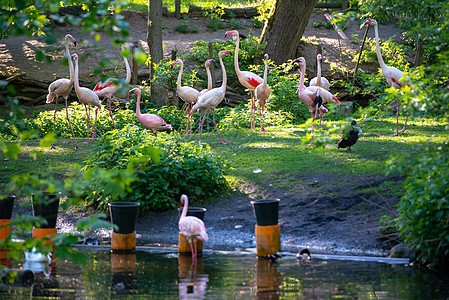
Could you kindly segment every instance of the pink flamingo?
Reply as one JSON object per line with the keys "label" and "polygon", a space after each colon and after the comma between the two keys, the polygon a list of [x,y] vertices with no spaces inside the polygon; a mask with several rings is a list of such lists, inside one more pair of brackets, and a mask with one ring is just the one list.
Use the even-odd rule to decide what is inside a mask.
{"label": "pink flamingo", "polygon": [[[221,68],[222,68],[223,78],[221,87],[214,88],[202,94],[198,99],[197,103],[193,106],[192,111],[199,110],[207,110],[212,109],[213,113],[213,124],[217,132],[219,137],[222,144],[228,144],[223,142],[220,135],[219,131],[216,125],[215,118],[215,109],[221,102],[225,98],[227,79],[225,67],[223,61],[223,56],[227,54],[231,54],[229,50],[224,50],[219,52],[219,57]],[[199,142],[201,141],[201,137],[202,129],[206,116],[206,114],[204,114],[200,124]]]}
{"label": "pink flamingo", "polygon": [[188,122],[185,135],[186,133],[187,135],[190,131],[190,124],[191,116],[190,112],[193,104],[196,103],[197,99],[198,99],[199,91],[196,89],[189,86],[182,86],[181,83],[183,71],[183,62],[181,59],[177,59],[176,61],[172,63],[172,67],[173,67],[178,64],[180,65],[179,74],[178,73],[177,84],[177,89],[178,95],[188,106]]}
{"label": "pink flamingo", "polygon": [[[205,63],[206,72],[208,81],[207,82],[207,89],[205,89],[201,90],[198,96],[199,97],[208,91],[212,89],[212,78],[210,70],[210,66],[216,62],[212,59],[209,60],[208,59]],[[208,119],[209,114],[209,110],[206,110],[205,114],[207,114],[207,124],[208,134],[209,132],[209,117]],[[190,111],[193,112],[193,110]],[[201,115],[200,118],[201,120]]]}
{"label": "pink flamingo", "polygon": [[[99,98],[107,99],[108,103],[109,110],[109,114],[113,123],[115,129],[116,127],[112,114],[111,110],[111,106],[112,98],[123,86],[118,79],[114,78],[110,78],[102,82],[98,82],[94,88],[93,91],[97,94]],[[124,55],[123,57],[126,71],[126,75],[125,84],[128,85],[130,81],[131,77],[131,72],[128,60]],[[126,43],[121,46],[122,52],[128,47],[132,48],[134,44],[130,43]]]}
{"label": "pink flamingo", "polygon": [[236,42],[234,61],[235,70],[240,83],[245,87],[250,90],[251,98],[251,130],[255,129],[254,118],[255,103],[254,98],[254,91],[258,85],[262,83],[263,79],[259,76],[251,72],[247,71],[240,71],[238,62],[239,42],[239,35],[238,31],[234,30],[226,32],[225,37],[231,35],[233,40],[237,41]]}
{"label": "pink flamingo", "polygon": [[318,86],[323,88],[327,90],[329,90],[330,85],[328,80],[324,77],[321,76],[321,64],[322,56],[323,55],[319,54],[317,56],[317,77],[315,77],[310,81],[309,86],[309,87],[314,86]]}
{"label": "pink flamingo", "polygon": [[[69,43],[73,42],[76,47],[76,39],[68,33],[65,37],[66,56],[68,59],[69,67],[70,79],[63,78],[55,81],[50,84],[48,88],[48,93],[46,103],[52,103],[55,99],[55,109],[54,116],[53,133],[55,130],[55,123],[57,107],[57,101],[60,95],[65,99],[66,105],[66,118],[69,125],[71,129],[73,138],[75,143],[75,149],[80,149],[77,143],[74,133],[73,128],[70,122],[68,111],[68,97],[73,85],[74,80],[73,77],[74,70],[69,49]],[[50,149],[55,149],[54,145],[52,144]]]}
{"label": "pink flamingo", "polygon": [[86,110],[87,124],[87,140],[85,143],[89,144],[89,136],[90,114],[90,105],[97,106],[97,108],[95,111],[95,122],[93,138],[95,141],[95,135],[97,119],[97,115],[98,111],[102,106],[100,101],[98,95],[91,90],[85,87],[80,87],[79,82],[79,71],[78,60],[78,56],[76,53],[71,56],[75,61],[74,81],[75,91],[79,101],[84,104]]}
{"label": "pink flamingo", "polygon": [[[300,80],[297,85],[298,89],[298,96],[301,101],[306,105],[310,112],[312,120],[316,120],[317,110],[319,110],[320,114],[320,125],[321,121],[322,114],[328,111],[321,103],[336,102],[340,104],[339,100],[329,92],[319,87],[314,86],[310,87],[305,87],[304,82],[305,73],[306,67],[306,63],[305,58],[301,57],[292,61],[292,63],[299,62],[301,72],[300,76]],[[313,138],[314,124],[312,124],[312,139],[310,144],[311,146],[313,142]],[[315,117],[313,116],[313,112],[315,112]]]}
{"label": "pink flamingo", "polygon": [[257,86],[255,90],[255,96],[258,101],[258,106],[260,107],[261,123],[261,127],[260,131],[265,133],[264,124],[264,109],[265,105],[269,100],[270,95],[271,91],[270,88],[267,83],[268,58],[268,54],[264,54],[265,67],[264,74],[263,83]]}
{"label": "pink flamingo", "polygon": [[[374,27],[376,40],[376,52],[382,75],[386,80],[389,85],[397,89],[399,89],[406,85],[410,85],[410,83],[401,82],[401,80],[404,76],[403,72],[398,69],[394,67],[388,66],[384,63],[380,49],[379,41],[378,24],[375,20],[371,19],[366,19],[365,24]],[[399,131],[398,129],[398,125],[400,109],[399,99],[398,101],[397,106],[397,120],[396,133],[392,136],[396,136],[405,131],[408,118],[408,115],[406,118],[403,129]]]}
{"label": "pink flamingo", "polygon": [[192,259],[196,261],[197,255],[197,240],[205,241],[207,242],[209,240],[204,223],[201,219],[193,216],[187,216],[188,204],[188,197],[183,194],[180,201],[183,206],[183,209],[180,217],[179,224],[179,229],[181,233],[185,236],[189,243],[191,248],[192,254]]}
{"label": "pink flamingo", "polygon": [[154,136],[158,136],[156,132],[159,130],[164,129],[172,130],[172,125],[168,124],[160,117],[154,114],[142,114],[140,109],[141,91],[139,88],[135,88],[131,90],[130,89],[129,94],[137,94],[136,114],[137,118],[139,121],[144,127],[153,131]]}

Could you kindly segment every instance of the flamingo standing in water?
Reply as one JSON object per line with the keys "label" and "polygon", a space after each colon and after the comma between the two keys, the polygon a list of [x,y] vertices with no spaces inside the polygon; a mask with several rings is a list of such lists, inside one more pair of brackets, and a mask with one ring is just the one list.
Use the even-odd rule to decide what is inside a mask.
{"label": "flamingo standing in water", "polygon": [[[110,116],[115,129],[116,127],[112,114],[111,109],[112,98],[123,86],[118,79],[114,78],[110,78],[102,82],[98,82],[94,88],[93,91],[97,94],[99,98],[107,99],[108,103],[109,111]],[[128,85],[130,81],[131,77],[131,72],[128,60],[124,55],[123,57],[126,71],[126,75],[125,84]],[[131,43],[126,43],[121,46],[122,52],[126,50],[126,47],[133,48],[134,45]],[[94,134],[95,136],[95,131]]]}
{"label": "flamingo standing in water", "polygon": [[259,108],[260,106],[261,123],[261,127],[260,131],[265,133],[264,124],[264,109],[265,105],[269,100],[270,95],[271,91],[270,88],[267,83],[268,58],[268,54],[264,54],[265,67],[264,74],[263,83],[257,86],[255,90],[255,96],[258,102],[257,101]]}
{"label": "flamingo standing in water", "polygon": [[188,204],[188,197],[183,194],[180,201],[183,206],[183,209],[179,221],[179,229],[181,233],[185,236],[189,243],[191,248],[192,255],[192,259],[196,261],[197,255],[197,240],[205,241],[207,242],[209,240],[204,223],[201,219],[193,216],[187,216]]}
{"label": "flamingo standing in water", "polygon": [[[69,49],[69,43],[73,42],[76,47],[76,39],[68,33],[65,37],[66,58],[68,58],[70,79],[63,78],[52,82],[48,88],[48,92],[46,103],[50,103],[55,101],[54,121],[53,128],[53,133],[55,130],[55,123],[57,107],[57,101],[60,95],[65,99],[66,105],[66,118],[69,125],[71,129],[73,138],[75,143],[75,149],[80,149],[77,143],[74,133],[73,128],[70,122],[68,111],[68,97],[73,85],[74,80],[73,77],[74,70]],[[50,149],[55,149],[54,145],[52,144]]]}
{"label": "flamingo standing in water", "polygon": [[[199,96],[197,103],[193,106],[192,111],[199,110],[207,110],[212,109],[213,113],[213,124],[217,132],[219,137],[222,144],[228,144],[223,142],[220,135],[219,131],[216,125],[215,118],[215,109],[221,102],[225,98],[227,79],[225,67],[223,61],[223,56],[227,54],[231,54],[229,50],[224,50],[219,52],[219,57],[221,68],[222,68],[223,78],[221,87],[214,88],[206,92]],[[202,129],[207,114],[205,113],[201,121],[200,120],[200,125],[199,142],[201,141],[201,137]]]}
{"label": "flamingo standing in water", "polygon": [[[368,25],[374,27],[375,32],[376,44],[376,52],[378,60],[382,75],[386,80],[389,85],[397,89],[399,89],[406,85],[410,85],[410,83],[401,82],[401,80],[404,76],[403,72],[398,69],[394,67],[388,66],[384,63],[380,49],[379,40],[378,25],[377,21],[371,19],[367,19],[364,23]],[[405,131],[408,118],[408,115],[406,118],[403,129],[399,131],[398,129],[398,125],[400,109],[400,104],[398,99],[397,106],[397,120],[396,133],[392,136],[396,136]]]}
{"label": "flamingo standing in water", "polygon": [[231,35],[236,42],[234,61],[235,70],[240,83],[245,87],[250,90],[251,98],[251,130],[255,129],[254,118],[255,105],[254,96],[254,92],[257,86],[263,82],[263,79],[259,76],[251,72],[247,71],[240,71],[238,62],[239,42],[239,35],[238,31],[234,30],[226,32],[225,37]]}
{"label": "flamingo standing in water", "polygon": [[182,86],[181,83],[183,71],[183,62],[181,59],[177,59],[176,61],[172,63],[172,67],[173,67],[178,64],[180,65],[180,68],[177,80],[177,91],[178,95],[188,106],[188,122],[185,135],[186,133],[187,135],[190,131],[190,124],[191,116],[190,112],[193,104],[196,103],[199,94],[198,90],[189,86]]}
{"label": "flamingo standing in water", "polygon": [[[316,120],[317,110],[320,114],[320,127],[322,114],[328,111],[322,104],[329,102],[336,102],[340,104],[339,100],[329,92],[319,87],[314,86],[310,87],[305,87],[304,82],[306,66],[306,62],[304,58],[300,57],[292,61],[292,63],[299,62],[301,72],[300,76],[300,80],[297,85],[298,89],[298,96],[301,101],[306,105],[310,112],[312,120]],[[312,124],[312,142],[308,145],[312,145],[313,139],[314,124]],[[313,113],[315,112],[315,118]]]}
{"label": "flamingo standing in water", "polygon": [[317,77],[315,77],[310,81],[309,86],[309,87],[314,86],[318,86],[323,88],[327,90],[329,90],[330,85],[328,80],[324,77],[321,76],[321,66],[322,56],[323,55],[319,54],[317,56]]}
{"label": "flamingo standing in water", "polygon": [[87,124],[87,141],[84,143],[89,143],[89,136],[90,114],[90,105],[97,106],[95,113],[94,139],[95,139],[95,135],[97,119],[97,114],[98,110],[102,107],[101,103],[97,94],[90,89],[85,87],[80,87],[79,82],[79,71],[78,60],[78,56],[75,52],[72,56],[75,62],[74,80],[75,92],[77,96],[79,101],[84,104],[86,110]]}
{"label": "flamingo standing in water", "polygon": [[140,106],[141,92],[139,88],[135,88],[131,90],[130,89],[129,94],[137,94],[136,114],[137,118],[142,125],[146,128],[152,130],[154,135],[157,136],[157,131],[163,129],[173,130],[172,129],[172,125],[168,124],[160,117],[154,114],[142,114],[140,108]]}

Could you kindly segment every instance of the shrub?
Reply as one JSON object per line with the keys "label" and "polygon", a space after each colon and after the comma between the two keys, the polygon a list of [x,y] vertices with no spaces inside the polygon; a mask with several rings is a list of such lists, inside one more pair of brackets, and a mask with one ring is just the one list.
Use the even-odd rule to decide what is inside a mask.
{"label": "shrub", "polygon": [[224,15],[224,9],[217,5],[215,5],[210,9],[209,9],[204,12],[204,16],[208,19],[207,27],[213,31],[217,31],[219,29],[224,29],[226,24],[224,20],[222,20],[222,16]]}
{"label": "shrub", "polygon": [[198,26],[191,26],[189,22],[189,20],[187,16],[185,16],[183,22],[176,25],[175,24],[174,30],[181,33],[195,33],[199,31],[199,30]]}
{"label": "shrub", "polygon": [[[199,145],[195,142],[184,143],[176,136],[162,133],[155,137],[149,131],[143,131],[137,126],[131,125],[119,130],[109,132],[96,146],[92,156],[88,161],[85,169],[99,168],[114,169],[124,169],[132,167],[137,178],[131,185],[132,192],[126,192],[123,199],[141,203],[142,210],[163,210],[176,207],[181,194],[192,195],[192,199],[209,199],[228,186],[223,175],[228,166],[227,162],[223,161],[212,153],[208,145]],[[98,193],[91,193],[87,199],[100,206],[105,206],[110,198],[102,196],[102,182],[93,183]],[[148,158],[148,149],[161,149],[160,162],[152,158]],[[132,161],[137,159],[141,162],[135,166]]]}

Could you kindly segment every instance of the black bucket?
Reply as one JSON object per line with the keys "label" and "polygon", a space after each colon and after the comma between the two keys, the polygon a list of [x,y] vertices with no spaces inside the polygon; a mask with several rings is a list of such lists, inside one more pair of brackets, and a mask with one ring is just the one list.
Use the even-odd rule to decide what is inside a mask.
{"label": "black bucket", "polygon": [[57,219],[61,194],[50,194],[44,193],[40,199],[37,199],[35,194],[32,194],[31,199],[32,197],[34,216],[38,216],[42,217],[47,220],[47,225],[43,224],[38,227],[41,228],[56,228],[56,221]]}
{"label": "black bucket", "polygon": [[[196,217],[200,219],[204,222],[204,218],[206,210],[206,208],[196,207],[188,207],[187,214],[187,216],[192,216]],[[178,208],[178,210],[180,213],[181,215],[182,211],[182,208]]]}
{"label": "black bucket", "polygon": [[134,233],[137,221],[138,213],[138,209],[141,203],[135,202],[112,202],[108,204],[109,206],[111,221],[114,224],[118,226],[118,230],[114,229],[114,233],[125,234],[129,234]]}
{"label": "black bucket", "polygon": [[0,198],[0,219],[10,219],[12,218],[13,206],[14,206],[15,196],[4,196],[4,198]]}
{"label": "black bucket", "polygon": [[259,200],[251,201],[256,218],[256,222],[258,226],[269,226],[278,224],[278,217],[279,205],[280,199],[274,200]]}

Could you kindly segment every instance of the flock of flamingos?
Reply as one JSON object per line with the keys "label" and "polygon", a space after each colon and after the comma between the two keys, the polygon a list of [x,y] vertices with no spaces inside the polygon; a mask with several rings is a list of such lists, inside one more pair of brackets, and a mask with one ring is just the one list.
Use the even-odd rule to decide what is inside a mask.
{"label": "flock of flamingos", "polygon": [[[60,95],[66,100],[66,118],[71,129],[76,148],[79,149],[69,117],[67,99],[73,85],[78,99],[85,106],[87,122],[87,142],[89,144],[90,106],[96,106],[94,129],[92,137],[95,141],[96,124],[98,109],[101,109],[103,100],[108,99],[109,113],[115,128],[115,124],[111,111],[111,104],[112,98],[122,87],[122,83],[117,79],[111,78],[103,82],[99,82],[93,90],[79,85],[79,66],[77,54],[70,55],[69,46],[70,41],[76,45],[76,40],[69,33],[65,37],[66,54],[69,59],[70,79],[59,79],[51,83],[48,89],[47,103],[56,102]],[[183,71],[183,61],[179,59],[172,63],[172,67],[179,64],[180,68],[177,83],[178,96],[189,105],[188,120],[186,134],[191,132],[191,118],[194,111],[201,112],[199,130],[199,143],[201,139],[201,133],[205,119],[212,109],[213,123],[222,144],[226,144],[222,140],[215,121],[215,109],[225,97],[227,80],[225,67],[223,61],[223,56],[231,53],[228,49],[218,53],[223,76],[221,87],[212,88],[211,76],[209,68],[214,62],[213,60],[206,61],[205,65],[208,78],[208,85],[207,89],[200,91],[191,87],[180,85]],[[328,91],[329,87],[329,81],[321,75],[321,56],[320,53],[317,57],[317,76],[311,80],[308,88],[304,84],[306,62],[303,56],[292,61],[299,64],[301,73],[297,91],[299,99],[306,105],[310,112],[312,119],[316,119],[319,113],[321,127],[321,116],[328,111],[324,104],[331,102],[341,103],[338,99]],[[268,54],[264,55],[265,70],[263,78],[249,71],[241,71],[238,63],[239,41],[239,33],[235,30],[226,32],[225,37],[231,36],[236,43],[234,58],[235,70],[240,83],[251,92],[251,130],[255,130],[254,117],[256,101],[260,109],[261,121],[261,132],[265,132],[263,119],[264,107],[270,97],[270,88],[267,83],[267,74]],[[208,241],[205,225],[200,219],[187,215],[188,199],[184,194],[180,200],[184,205],[181,217],[179,221],[179,229],[187,238],[191,246],[192,254],[196,259],[196,240]],[[374,27],[376,40],[376,53],[382,74],[391,87],[400,88],[405,84],[400,79],[405,76],[401,71],[384,63],[380,50],[377,22],[368,18],[364,24]],[[137,102],[136,115],[141,124],[146,128],[152,130],[155,135],[158,130],[167,129],[172,130],[172,126],[156,115],[152,114],[142,114],[140,110],[141,92],[139,88],[134,88],[128,93],[137,95]],[[339,148],[350,147],[357,140],[358,132],[356,131],[339,141]],[[131,75],[128,60],[124,57],[127,75],[124,83],[129,84]],[[403,129],[399,131],[397,123],[395,136],[406,130],[407,118]],[[132,44],[124,44],[121,48],[132,47]],[[398,119],[400,107],[398,102],[397,112]],[[312,142],[313,140],[313,125],[312,127]],[[353,123],[353,127],[360,129]]]}
{"label": "flock of flamingos", "polygon": [[[79,66],[77,54],[70,55],[69,44],[73,43],[76,47],[76,39],[68,33],[65,37],[66,54],[69,59],[69,66],[70,78],[59,79],[51,83],[48,88],[47,103],[55,102],[61,96],[66,100],[66,119],[71,129],[76,149],[80,149],[77,142],[69,117],[67,99],[73,85],[78,99],[85,106],[87,123],[87,139],[85,143],[89,143],[90,129],[90,106],[96,106],[94,126],[92,139],[96,140],[95,136],[98,110],[102,108],[102,102],[107,99],[110,114],[114,127],[116,127],[111,110],[112,97],[123,87],[123,81],[113,78],[98,83],[93,90],[79,85]],[[177,83],[178,96],[189,106],[186,134],[191,133],[191,119],[194,111],[200,112],[199,141],[201,143],[201,135],[204,122],[211,109],[213,115],[212,119],[214,127],[217,131],[221,144],[227,144],[222,140],[215,121],[215,109],[225,97],[227,80],[225,67],[222,60],[223,56],[231,53],[228,49],[218,53],[223,76],[221,87],[212,88],[212,81],[209,68],[215,61],[211,59],[205,62],[208,81],[207,89],[200,91],[192,87],[180,85],[183,71],[183,61],[179,59],[172,63],[172,67],[180,65]],[[324,104],[335,101],[340,106],[340,101],[329,92],[329,82],[326,78],[321,76],[321,64],[322,56],[318,53],[317,60],[317,76],[311,80],[308,88],[304,84],[306,65],[306,60],[302,57],[293,60],[292,63],[298,63],[301,71],[297,92],[299,98],[309,110],[313,121],[319,114],[321,124],[322,115],[328,111]],[[260,110],[261,120],[260,132],[265,132],[263,116],[265,105],[270,99],[270,88],[267,83],[267,73],[268,55],[264,54],[265,69],[263,78],[252,72],[240,70],[238,61],[239,43],[239,34],[237,30],[226,32],[225,37],[231,36],[236,43],[234,58],[235,71],[241,84],[251,92],[251,130],[255,129],[254,117],[256,104],[256,99]],[[408,83],[404,83],[400,79],[405,76],[401,71],[384,63],[380,49],[377,21],[368,18],[364,23],[375,28],[376,52],[381,72],[389,85],[397,89]],[[142,114],[140,110],[141,93],[139,88],[134,88],[128,93],[137,95],[137,102],[136,115],[141,124],[146,128],[152,130],[155,135],[158,130],[165,129],[172,130],[172,126],[168,124],[159,116],[152,114]],[[349,135],[343,137],[339,144],[340,148],[350,147],[357,140],[358,134],[353,135],[355,141],[348,141]],[[130,68],[127,58],[123,57],[126,70],[125,85],[129,84],[131,75]],[[398,122],[400,107],[398,102],[397,109],[397,123],[395,136],[406,130],[407,117],[402,131],[398,129]],[[132,43],[125,43],[121,49],[133,47]],[[312,143],[314,126],[312,124]],[[54,122],[56,115],[56,108],[55,106]]]}

